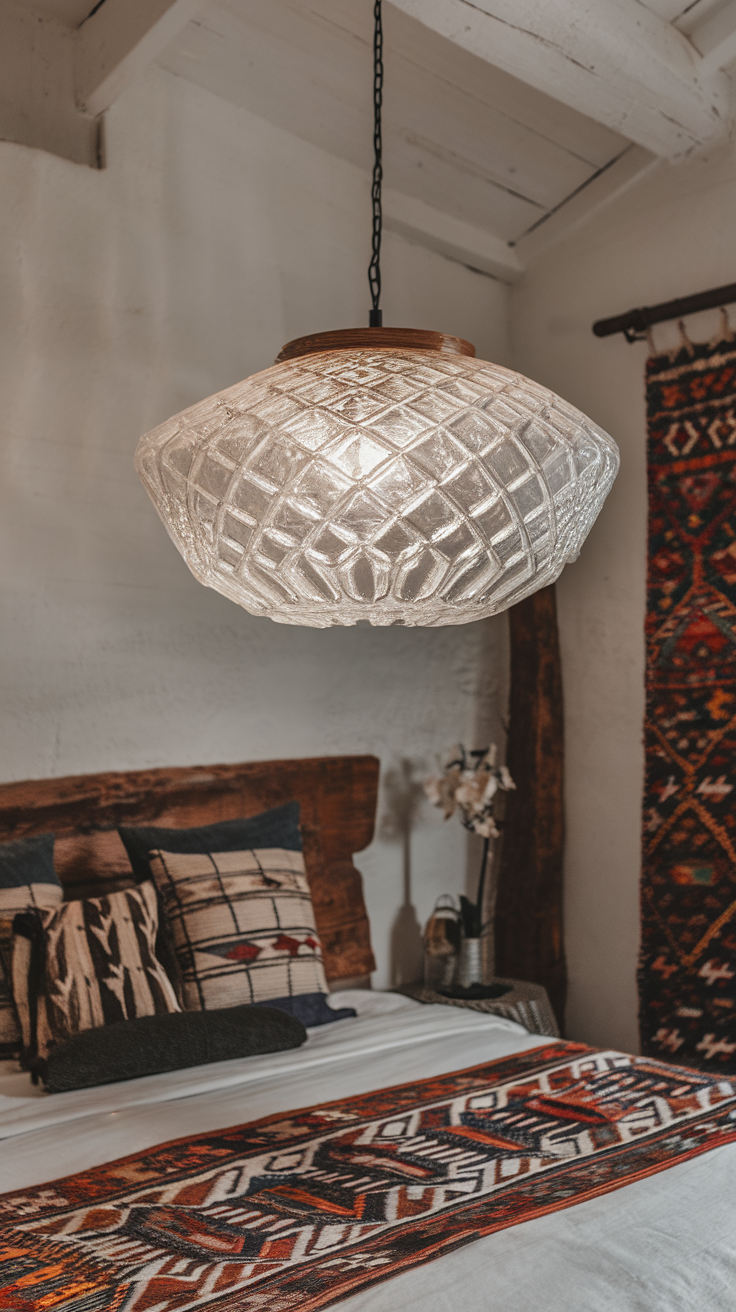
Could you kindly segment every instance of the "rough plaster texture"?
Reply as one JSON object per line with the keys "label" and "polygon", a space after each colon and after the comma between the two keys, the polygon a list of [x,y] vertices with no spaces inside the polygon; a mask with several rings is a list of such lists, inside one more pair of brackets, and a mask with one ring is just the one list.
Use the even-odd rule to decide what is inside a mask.
{"label": "rough plaster texture", "polygon": [[[612,434],[623,452],[621,473],[577,564],[567,567],[558,586],[565,699],[567,768],[566,941],[570,979],[567,1031],[574,1038],[636,1051],[638,1043],[635,970],[638,947],[641,798],[643,778],[644,640],[646,549],[645,344],[630,345],[621,337],[599,340],[590,333],[593,320],[734,281],[733,235],[736,224],[736,156],[725,147],[713,155],[674,167],[664,164],[536,264],[513,294],[512,337],[517,367],[566,396]],[[687,321],[691,337],[702,341],[719,329],[716,311]],[[677,344],[676,326],[654,329],[658,350]]]}
{"label": "rough plaster texture", "polygon": [[[138,435],[203,396],[270,364],[282,343],[303,333],[363,323],[368,306],[369,176],[162,70],[153,69],[114,106],[107,119],[107,170],[96,172],[23,147],[0,143],[0,715],[0,780],[112,769],[351,752],[379,754],[388,783],[381,802],[380,836],[358,863],[364,872],[381,985],[413,973],[418,930],[439,892],[460,890],[475,859],[459,826],[422,805],[406,842],[401,819],[417,800],[398,763],[408,761],[415,777],[460,735],[474,745],[498,733],[505,664],[504,619],[445,630],[298,630],[253,617],[196,583],[171,545],[132,469]],[[509,364],[504,286],[387,234],[384,259],[386,322],[436,328],[474,340],[481,356]],[[408,877],[416,912],[401,911]]]}

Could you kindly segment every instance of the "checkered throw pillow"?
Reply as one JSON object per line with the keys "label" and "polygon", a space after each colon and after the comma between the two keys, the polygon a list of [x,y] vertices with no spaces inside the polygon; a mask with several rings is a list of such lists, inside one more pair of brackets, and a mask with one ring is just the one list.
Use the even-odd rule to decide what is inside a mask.
{"label": "checkered throw pillow", "polygon": [[302,852],[280,848],[263,849],[197,854],[176,854],[160,850],[149,853],[150,866],[170,928],[181,972],[184,1006],[189,1010],[206,1010],[328,993]]}

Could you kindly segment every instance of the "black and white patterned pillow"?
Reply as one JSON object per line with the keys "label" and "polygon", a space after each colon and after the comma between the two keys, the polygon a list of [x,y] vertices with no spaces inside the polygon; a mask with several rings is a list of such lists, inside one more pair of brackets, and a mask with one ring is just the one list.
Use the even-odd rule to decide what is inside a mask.
{"label": "black and white patterned pillow", "polygon": [[[181,973],[183,1002],[187,1010],[206,1010],[256,1002],[275,1005],[292,999],[319,996],[320,1003],[328,992],[308,882],[301,851],[272,848],[240,851],[177,854],[160,850],[149,853],[149,863],[171,931]],[[301,1009],[289,1006],[296,1016]],[[321,1022],[307,1018],[306,1024]],[[328,1012],[324,1019],[336,1018]]]}
{"label": "black and white patterned pillow", "polygon": [[12,996],[11,971],[13,933],[12,926],[16,914],[35,908],[53,908],[61,903],[63,891],[54,867],[53,857],[54,833],[47,833],[28,838],[0,844],[0,1057],[16,1055],[21,1046],[21,1032]]}
{"label": "black and white patterned pillow", "polygon": [[178,1012],[180,1008],[172,985],[155,953],[158,918],[156,891],[151,883],[105,896],[63,903],[58,909],[17,916],[14,923],[13,993],[22,1029],[25,1061],[32,1068],[45,1058],[52,1047],[80,1032],[135,1017]]}

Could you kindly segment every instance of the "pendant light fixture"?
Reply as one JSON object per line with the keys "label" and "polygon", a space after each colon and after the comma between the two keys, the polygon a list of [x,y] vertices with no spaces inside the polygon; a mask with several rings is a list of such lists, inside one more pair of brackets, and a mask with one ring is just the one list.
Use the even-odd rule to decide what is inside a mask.
{"label": "pendant light fixture", "polygon": [[273,366],[193,406],[142,437],[135,465],[170,536],[197,578],[251,612],[280,622],[317,627],[357,623],[435,626],[463,623],[497,613],[556,579],[567,562],[575,559],[616,477],[619,459],[615,442],[582,413],[544,387],[508,369],[476,359],[472,344],[437,332],[381,327],[382,47],[381,0],[375,0],[373,228],[369,281],[372,301],[368,328],[314,334],[286,344]]}

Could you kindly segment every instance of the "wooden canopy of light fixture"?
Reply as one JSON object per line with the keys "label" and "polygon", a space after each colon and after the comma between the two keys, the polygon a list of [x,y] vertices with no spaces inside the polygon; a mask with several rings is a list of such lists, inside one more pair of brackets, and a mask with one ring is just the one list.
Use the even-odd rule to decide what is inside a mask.
{"label": "wooden canopy of light fixture", "polygon": [[461,338],[435,331],[405,328],[376,328],[367,327],[330,331],[306,335],[286,343],[276,359],[276,364],[310,354],[341,349],[381,349],[392,348],[438,352],[449,355],[475,357],[475,347],[469,342]]}

